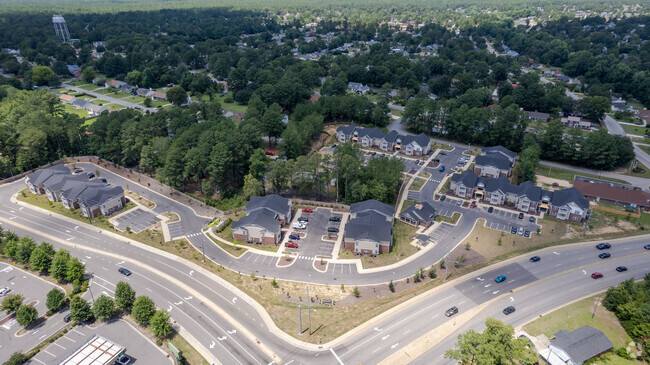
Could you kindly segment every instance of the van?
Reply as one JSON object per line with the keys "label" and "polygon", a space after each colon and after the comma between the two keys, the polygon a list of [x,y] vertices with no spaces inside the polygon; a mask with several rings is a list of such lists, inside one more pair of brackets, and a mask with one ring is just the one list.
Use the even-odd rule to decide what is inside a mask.
{"label": "van", "polygon": [[302,223],[298,222],[295,222],[292,224],[292,228],[295,229],[305,229],[306,227],[306,225]]}

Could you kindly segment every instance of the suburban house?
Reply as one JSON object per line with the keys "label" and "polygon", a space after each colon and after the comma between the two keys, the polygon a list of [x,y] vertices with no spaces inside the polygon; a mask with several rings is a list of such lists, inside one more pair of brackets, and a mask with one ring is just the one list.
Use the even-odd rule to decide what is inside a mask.
{"label": "suburban house", "polygon": [[343,245],[346,250],[359,254],[375,255],[389,252],[392,245],[394,207],[380,202],[376,200],[368,200],[357,203],[353,203],[350,207],[350,221],[345,225],[344,240]]}
{"label": "suburban house", "polygon": [[122,91],[129,94],[133,94],[137,92],[137,87],[135,86],[124,84],[126,85],[124,85],[120,87],[121,91]]}
{"label": "suburban house", "polygon": [[81,76],[81,70],[80,66],[76,65],[66,65],[70,74],[71,75],[76,78],[82,77]]}
{"label": "suburban house", "polygon": [[67,94],[61,94],[59,97],[59,99],[63,102],[68,103],[66,104],[71,104],[74,99],[76,99],[72,96]]}
{"label": "suburban house", "polygon": [[482,177],[496,178],[501,177],[509,177],[517,157],[516,153],[501,146],[497,146],[493,147],[486,147],[481,150],[481,155],[476,157],[475,162],[474,173]]}
{"label": "suburban house", "polygon": [[275,245],[281,241],[281,226],[286,224],[291,221],[291,200],[275,194],[262,197],[256,196],[252,196],[246,206],[246,216],[237,221],[232,223],[233,239],[240,241],[262,243],[268,245]]}
{"label": "suburban house", "polygon": [[86,108],[89,102],[89,101],[83,99],[75,98],[69,103],[75,107],[75,108],[84,109]]}
{"label": "suburban house", "polygon": [[561,122],[562,122],[564,126],[571,128],[580,128],[584,130],[590,130],[592,125],[591,126],[591,122],[584,120],[577,116],[567,116],[569,117],[565,117],[561,118]]}
{"label": "suburban house", "polygon": [[115,80],[111,80],[106,82],[105,83],[105,87],[110,87],[119,88],[121,89],[122,87],[127,85],[127,83],[123,81]]}
{"label": "suburban house", "polygon": [[636,118],[640,119],[643,123],[643,125],[645,125],[650,124],[650,110],[644,109],[642,110],[636,110],[635,113]]}
{"label": "suburban house", "polygon": [[94,218],[100,214],[108,216],[122,209],[126,203],[123,187],[117,186],[106,186],[98,180],[88,180],[86,175],[73,175],[68,168],[62,165],[56,165],[49,168],[39,170],[27,175],[25,179],[25,184],[32,193],[40,195],[45,194],[50,201],[61,202],[67,209],[80,209],[83,215],[90,218]]}
{"label": "suburban house", "polygon": [[153,90],[142,88],[138,88],[136,91],[137,95],[145,98],[152,97],[155,92]]}
{"label": "suburban house", "polygon": [[450,189],[454,194],[460,197],[480,200],[495,205],[510,205],[521,211],[531,214],[540,212],[562,220],[569,220],[575,222],[581,221],[587,217],[590,202],[575,188],[571,188],[554,191],[545,191],[528,180],[520,185],[514,185],[505,177],[491,178],[479,176],[472,171],[464,171],[459,174],[453,174],[451,178]]}
{"label": "suburban house", "polygon": [[163,101],[167,101],[167,97],[166,92],[163,92],[155,91],[152,96],[153,100]]}
{"label": "suburban house", "polygon": [[365,94],[370,90],[369,86],[361,84],[362,83],[349,82],[348,85],[348,90],[358,94]]}
{"label": "suburban house", "polygon": [[550,118],[550,114],[546,113],[539,112],[535,111],[530,111],[528,112],[529,116],[529,119],[536,121],[540,120],[541,121],[548,121]]}
{"label": "suburban house", "polygon": [[586,325],[570,332],[564,329],[558,331],[555,335],[555,339],[551,340],[549,347],[544,349],[539,352],[542,358],[550,365],[580,365],[593,358],[609,352],[613,348],[613,344],[603,332],[590,326]]}
{"label": "suburban house", "polygon": [[110,108],[103,106],[97,105],[93,103],[88,103],[85,108],[90,116],[93,117],[101,115],[104,111],[110,111]]}
{"label": "suburban house", "polygon": [[385,135],[379,128],[364,128],[352,124],[348,126],[342,126],[337,128],[337,139],[340,143],[351,142],[356,142],[367,148],[374,147],[389,152],[398,151],[406,155],[413,156],[420,156],[427,155],[430,151],[430,139],[423,133],[417,136],[409,135],[402,135],[395,131],[391,131]]}
{"label": "suburban house", "polygon": [[650,209],[650,194],[640,189],[632,187],[628,185],[618,184],[599,180],[576,178],[573,183],[573,187],[582,193],[585,197],[589,199],[627,206],[638,207],[646,211]]}
{"label": "suburban house", "polygon": [[425,202],[416,202],[416,203],[407,208],[399,214],[399,218],[402,222],[418,227],[418,226],[427,227],[431,226],[434,222],[437,214],[435,209],[429,203]]}

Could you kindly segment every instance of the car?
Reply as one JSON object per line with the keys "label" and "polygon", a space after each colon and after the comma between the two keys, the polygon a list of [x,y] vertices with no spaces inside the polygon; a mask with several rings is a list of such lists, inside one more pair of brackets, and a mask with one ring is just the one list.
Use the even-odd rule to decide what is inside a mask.
{"label": "car", "polygon": [[523,235],[524,233],[524,227],[519,227],[518,232],[519,235]]}
{"label": "car", "polygon": [[457,313],[458,313],[458,308],[455,306],[454,306],[450,308],[445,312],[445,314],[448,318],[449,317]]}
{"label": "car", "polygon": [[289,239],[298,240],[300,240],[300,236],[296,234],[291,234],[290,236],[289,234]]}
{"label": "car", "polygon": [[459,199],[457,202],[457,205],[460,206],[462,205],[462,200]]}
{"label": "car", "polygon": [[306,227],[306,225],[302,223],[298,222],[295,222],[292,224],[292,228],[295,229],[305,229]]}
{"label": "car", "polygon": [[445,166],[441,166],[439,169],[440,172],[444,172],[445,170]]}
{"label": "car", "polygon": [[491,213],[495,210],[494,209],[493,207],[489,207],[487,211],[489,212],[487,213]]}
{"label": "car", "polygon": [[477,205],[476,201],[472,201],[470,205],[470,208],[475,208]]}
{"label": "car", "polygon": [[107,186],[111,184],[105,179],[107,178],[101,177],[98,179],[105,185],[103,186]]}
{"label": "car", "polygon": [[341,221],[341,217],[337,216],[333,216],[329,218],[329,221],[334,222],[339,222]]}
{"label": "car", "polygon": [[304,217],[301,217],[297,218],[297,221],[302,223],[306,223],[310,220],[308,218]]}
{"label": "car", "polygon": [[517,232],[517,228],[516,226],[512,226],[511,229],[511,234],[516,234]]}
{"label": "car", "polygon": [[643,247],[645,248],[643,249],[650,250],[650,244],[648,244]]}
{"label": "car", "polygon": [[83,170],[82,168],[75,168],[73,171],[74,174],[79,174],[84,171]]}
{"label": "car", "polygon": [[553,182],[552,185],[554,187],[559,187],[559,183],[555,182]]}
{"label": "car", "polygon": [[302,212],[308,213],[312,213],[313,211],[313,209],[309,208],[306,208],[302,209]]}
{"label": "car", "polygon": [[531,216],[529,219],[529,222],[534,223],[535,223],[535,217]]}
{"label": "car", "polygon": [[524,217],[524,213],[522,212],[520,212],[518,218],[519,219],[523,219]]}
{"label": "car", "polygon": [[446,195],[442,195],[440,198],[440,201],[445,201],[446,199]]}
{"label": "car", "polygon": [[270,151],[266,151],[266,152],[265,154],[269,156],[274,156],[275,154],[275,152]]}
{"label": "car", "polygon": [[285,247],[294,248],[298,248],[298,244],[291,241],[290,241],[286,243],[285,242]]}
{"label": "car", "polygon": [[63,321],[67,323],[71,321],[71,315],[69,312],[68,315],[67,313],[65,317],[64,315]]}
{"label": "car", "polygon": [[0,297],[2,297],[6,295],[10,292],[11,292],[11,289],[7,287],[3,287],[5,288],[0,289]]}
{"label": "car", "polygon": [[607,243],[600,243],[596,245],[596,248],[599,250],[607,249],[611,248],[611,244]]}
{"label": "car", "polygon": [[620,266],[616,268],[617,273],[618,272],[622,272],[627,271],[627,267],[623,266]]}
{"label": "car", "polygon": [[327,233],[328,232],[338,233],[339,232],[339,228],[335,227],[328,227],[327,229]]}
{"label": "car", "polygon": [[605,259],[610,257],[611,255],[610,253],[606,252],[600,254],[597,256],[601,259]]}
{"label": "car", "polygon": [[130,276],[132,274],[130,270],[129,270],[125,268],[121,267],[118,269],[118,273],[119,272],[124,275],[126,276]]}
{"label": "car", "polygon": [[131,363],[131,359],[127,356],[123,354],[115,361],[115,364],[118,365],[128,365]]}
{"label": "car", "polygon": [[534,256],[530,258],[529,261],[532,262],[537,262],[541,260],[542,259],[538,256]]}
{"label": "car", "polygon": [[503,313],[506,315],[512,314],[511,313],[515,312],[515,307],[513,306],[510,306],[506,307],[503,311]]}
{"label": "car", "polygon": [[602,278],[603,276],[603,274],[598,272],[595,272],[591,274],[591,277],[594,279]]}
{"label": "car", "polygon": [[506,280],[506,276],[504,275],[500,275],[495,278],[495,282],[499,283],[504,281]]}
{"label": "car", "polygon": [[440,151],[440,153],[438,154],[442,155],[446,155],[446,152],[444,151]]}
{"label": "car", "polygon": [[89,179],[93,179],[95,176],[96,175],[92,172],[87,172],[86,174],[88,178]]}
{"label": "car", "polygon": [[332,148],[336,148],[337,144],[334,144],[330,147]]}
{"label": "car", "polygon": [[524,237],[529,238],[531,233],[530,230],[526,229],[524,233]]}
{"label": "car", "polygon": [[373,155],[373,157],[377,154],[374,150],[371,154],[372,157]]}

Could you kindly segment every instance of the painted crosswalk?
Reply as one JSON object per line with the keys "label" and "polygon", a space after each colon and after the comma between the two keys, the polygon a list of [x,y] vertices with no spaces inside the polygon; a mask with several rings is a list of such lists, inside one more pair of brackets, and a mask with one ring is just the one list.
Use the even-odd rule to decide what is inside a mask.
{"label": "painted crosswalk", "polygon": [[297,256],[298,259],[309,260],[314,260],[315,258],[316,257],[308,256]]}
{"label": "painted crosswalk", "polygon": [[195,233],[187,235],[188,239],[190,237],[193,237],[198,236],[203,234],[202,232],[198,232],[196,233]]}
{"label": "painted crosswalk", "polygon": [[430,182],[440,183],[440,180],[433,179],[429,179]]}

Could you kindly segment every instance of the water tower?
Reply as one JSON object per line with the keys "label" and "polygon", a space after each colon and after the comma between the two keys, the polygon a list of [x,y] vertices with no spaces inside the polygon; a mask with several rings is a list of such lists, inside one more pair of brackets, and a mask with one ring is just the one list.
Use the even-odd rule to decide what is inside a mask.
{"label": "water tower", "polygon": [[52,21],[54,26],[55,31],[57,36],[60,37],[63,43],[70,42],[71,38],[67,27],[66,22],[62,15],[53,15]]}

